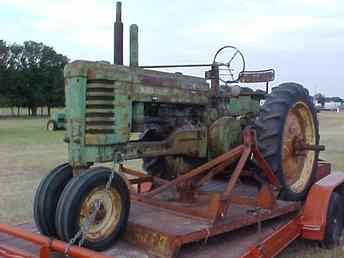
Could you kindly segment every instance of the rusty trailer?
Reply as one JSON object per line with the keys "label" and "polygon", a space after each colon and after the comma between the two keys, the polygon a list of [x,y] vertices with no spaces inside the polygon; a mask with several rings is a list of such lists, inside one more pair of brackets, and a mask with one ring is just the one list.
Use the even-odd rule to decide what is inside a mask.
{"label": "rusty trailer", "polygon": [[[257,151],[254,139],[254,131],[247,130],[244,135],[244,143],[237,148],[171,181],[167,181],[121,166],[121,173],[131,175],[128,180],[131,186],[131,210],[128,224],[124,237],[105,252],[96,252],[55,239],[40,235],[34,225],[29,223],[15,226],[0,224],[0,257],[42,258],[71,256],[76,258],[125,257],[274,257],[298,237],[322,242],[331,246],[336,233],[340,235],[343,224],[343,214],[334,217],[333,209],[343,211],[342,207],[336,207],[333,203],[334,197],[342,195],[344,179],[344,173],[330,173],[330,163],[318,160],[317,182],[312,185],[305,203],[277,200],[276,195],[278,185],[263,159],[259,159],[259,151]],[[247,158],[254,154],[269,183],[264,185],[257,191],[256,187],[240,183],[238,178],[244,174],[243,165]],[[189,193],[182,198],[192,198],[196,194],[198,199],[190,202],[162,201],[166,196],[158,198],[168,189],[176,185],[183,188],[182,193]],[[239,156],[235,171],[229,180],[214,177],[226,163]],[[196,179],[200,187],[196,190],[184,191],[188,184],[181,184],[191,178]],[[161,185],[153,190],[152,185],[157,182]],[[207,184],[202,185],[207,180]]]}

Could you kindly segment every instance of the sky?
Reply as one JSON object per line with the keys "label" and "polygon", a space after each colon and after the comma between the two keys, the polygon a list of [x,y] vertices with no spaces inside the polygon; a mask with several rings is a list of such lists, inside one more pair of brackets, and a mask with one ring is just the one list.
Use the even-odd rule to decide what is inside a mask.
{"label": "sky", "polygon": [[[216,0],[211,1],[199,0],[122,0],[122,17],[124,25],[124,62],[128,64],[128,33],[130,24],[134,23],[139,25],[139,65],[194,63],[210,63],[217,49],[224,45],[234,45],[242,51],[246,60],[246,70],[252,70],[274,68],[276,72],[276,78],[273,85],[288,81],[298,82],[308,88],[311,93],[320,92],[328,96],[344,96],[344,1],[340,0]],[[0,38],[11,43],[21,43],[26,40],[34,40],[53,47],[58,52],[67,55],[70,59],[101,60],[113,61],[113,23],[115,16],[115,0],[0,0]],[[203,76],[204,69],[188,69],[181,72]]]}

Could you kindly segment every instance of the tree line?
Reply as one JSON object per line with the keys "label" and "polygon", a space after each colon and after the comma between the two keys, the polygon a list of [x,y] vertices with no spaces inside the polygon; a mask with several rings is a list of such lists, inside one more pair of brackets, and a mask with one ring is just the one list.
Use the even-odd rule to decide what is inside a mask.
{"label": "tree line", "polygon": [[322,93],[318,93],[314,95],[315,100],[324,107],[325,103],[330,102],[335,102],[339,103],[344,104],[344,99],[343,99],[339,97],[327,97],[323,94]]}
{"label": "tree line", "polygon": [[20,109],[24,107],[28,109],[28,114],[32,116],[36,116],[39,107],[48,107],[49,116],[51,107],[64,106],[64,87],[63,68],[69,61],[67,57],[56,52],[53,48],[34,41],[26,41],[22,44],[14,43],[10,44],[3,40],[0,40],[0,106],[5,107],[10,107],[13,113],[15,108],[20,116]]}

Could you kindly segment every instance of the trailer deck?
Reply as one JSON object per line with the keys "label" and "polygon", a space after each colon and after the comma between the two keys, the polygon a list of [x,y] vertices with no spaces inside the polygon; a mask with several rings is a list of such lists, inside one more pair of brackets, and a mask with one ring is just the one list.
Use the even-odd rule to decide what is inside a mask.
{"label": "trailer deck", "polygon": [[[292,213],[290,216],[279,217],[262,223],[261,231],[259,232],[258,225],[253,225],[236,230],[233,235],[233,232],[224,234],[219,236],[212,237],[186,245],[182,247],[178,256],[180,258],[190,258],[194,257],[205,258],[213,257],[224,258],[234,258],[244,256],[247,251],[257,245],[279,229],[289,221],[293,219]],[[154,258],[155,256],[124,240],[121,240],[115,244],[112,248],[102,253],[103,254],[109,257],[134,258]],[[9,248],[10,246],[15,248],[17,250],[23,250],[23,257],[39,257],[39,246],[29,242],[19,239],[15,237],[0,233],[0,246]],[[24,223],[22,224],[16,225],[16,228],[39,234],[33,223]],[[56,253],[51,253],[51,258],[64,257],[63,255]],[[5,258],[3,251],[0,251],[0,256]],[[27,256],[29,254],[32,256]]]}
{"label": "trailer deck", "polygon": [[[160,257],[213,257],[214,253],[219,257],[241,257],[252,247],[258,244],[274,232],[280,226],[285,224],[295,216],[296,212],[300,210],[301,204],[296,202],[278,201],[274,209],[255,209],[236,204],[232,204],[225,217],[220,223],[213,224],[199,218],[192,218],[164,208],[146,203],[132,200],[128,226],[123,240],[114,244],[112,248],[102,253],[106,256],[111,257],[136,258],[147,257],[147,258]],[[0,245],[26,251],[24,253],[31,253],[32,257],[36,257],[40,250],[38,246],[14,237],[7,236],[0,233]],[[257,191],[256,187],[244,185],[238,185],[234,193],[249,196],[255,195]],[[222,191],[226,184],[221,180],[213,180],[207,186],[200,189],[205,192],[217,190]],[[39,233],[33,223],[24,223],[15,227],[34,233]],[[232,230],[236,232],[231,234]]]}

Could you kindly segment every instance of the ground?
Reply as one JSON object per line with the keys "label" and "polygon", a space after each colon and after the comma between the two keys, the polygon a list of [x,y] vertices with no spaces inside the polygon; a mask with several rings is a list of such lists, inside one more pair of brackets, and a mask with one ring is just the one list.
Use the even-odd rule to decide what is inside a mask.
{"label": "ground", "polygon": [[[32,221],[32,201],[35,190],[41,178],[48,173],[51,168],[66,161],[66,146],[63,142],[64,135],[64,131],[47,132],[46,127],[46,119],[41,118],[37,119],[4,119],[0,120],[0,187],[1,191],[0,208],[0,223],[15,223],[28,221]],[[335,170],[344,171],[344,113],[322,112],[319,116],[320,123],[321,143],[326,145],[326,151],[321,154],[321,158],[331,161]],[[310,257],[314,258],[331,257],[344,257],[344,252],[342,248],[338,248],[333,251],[325,251],[316,247],[308,242],[302,241],[298,241],[282,253],[279,257]],[[138,162],[131,165],[138,166]]]}

